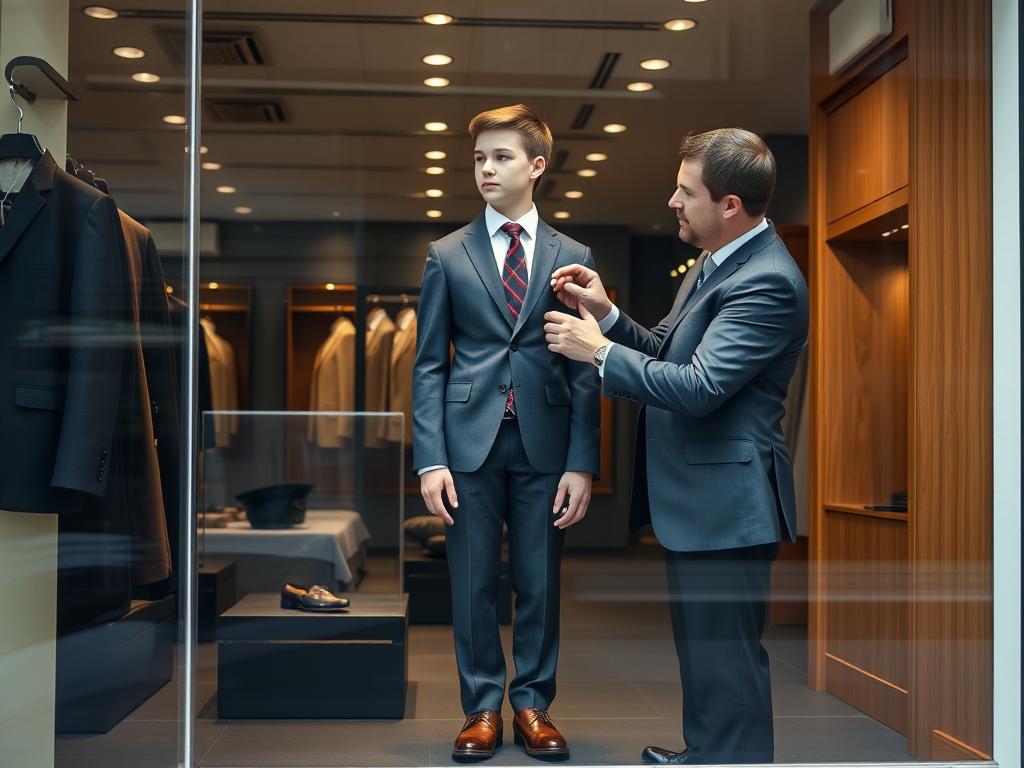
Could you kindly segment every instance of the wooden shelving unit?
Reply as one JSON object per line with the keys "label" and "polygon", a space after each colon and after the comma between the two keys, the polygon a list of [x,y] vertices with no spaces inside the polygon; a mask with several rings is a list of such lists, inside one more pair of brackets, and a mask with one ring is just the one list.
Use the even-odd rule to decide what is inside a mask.
{"label": "wooden shelving unit", "polygon": [[[817,3],[811,13],[810,250],[811,276],[811,421],[809,681],[907,736],[909,753],[921,759],[977,759],[992,753],[991,605],[978,595],[991,594],[991,284],[990,199],[989,4],[936,0],[893,0],[893,33],[841,74],[828,76],[828,14],[837,2]],[[908,493],[907,512],[869,510],[864,505],[888,503],[897,491]]]}

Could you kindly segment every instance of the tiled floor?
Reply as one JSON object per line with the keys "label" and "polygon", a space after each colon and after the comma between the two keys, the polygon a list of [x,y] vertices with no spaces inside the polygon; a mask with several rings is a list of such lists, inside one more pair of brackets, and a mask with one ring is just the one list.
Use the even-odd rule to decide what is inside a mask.
{"label": "tiled floor", "polygon": [[[571,765],[637,764],[644,744],[681,749],[681,703],[678,673],[664,597],[664,572],[661,557],[568,556],[564,567],[559,692],[551,713],[572,744]],[[200,647],[198,750],[204,766],[438,766],[451,764],[451,742],[462,721],[450,627],[411,627],[409,638],[409,687],[404,721],[222,721],[216,715],[216,649],[212,644]],[[765,640],[772,657],[777,762],[908,761],[905,738],[832,697],[806,688],[806,629],[770,627]],[[57,765],[63,768],[142,768],[177,764],[177,684],[172,682],[105,736],[60,737]],[[510,740],[487,765],[534,764]],[[510,629],[502,628],[506,649],[511,647]]]}

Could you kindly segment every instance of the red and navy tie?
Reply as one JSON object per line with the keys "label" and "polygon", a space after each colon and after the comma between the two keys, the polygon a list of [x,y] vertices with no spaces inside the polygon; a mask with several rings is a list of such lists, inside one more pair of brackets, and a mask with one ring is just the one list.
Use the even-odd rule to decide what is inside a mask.
{"label": "red and navy tie", "polygon": [[[525,298],[529,280],[525,258],[525,250],[520,237],[524,227],[516,223],[506,222],[500,229],[510,237],[510,243],[506,254],[502,271],[502,281],[507,305],[513,319],[517,321],[522,310]],[[510,386],[505,406],[506,415],[514,416],[516,412],[513,387]]]}

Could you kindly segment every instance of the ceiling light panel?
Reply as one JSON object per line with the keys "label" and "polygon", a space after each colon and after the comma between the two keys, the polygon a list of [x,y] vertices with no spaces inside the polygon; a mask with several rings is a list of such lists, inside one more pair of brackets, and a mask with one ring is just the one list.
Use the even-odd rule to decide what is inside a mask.
{"label": "ceiling light panel", "polygon": [[647,59],[640,62],[640,66],[644,69],[650,71],[659,71],[667,69],[671,66],[671,62],[667,59],[655,58]]}
{"label": "ceiling light panel", "polygon": [[423,56],[422,62],[431,66],[444,66],[452,63],[453,59],[450,55],[442,53],[434,53]]}
{"label": "ceiling light panel", "polygon": [[144,58],[146,54],[142,49],[130,46],[121,46],[113,48],[113,54],[119,57],[132,60]]}

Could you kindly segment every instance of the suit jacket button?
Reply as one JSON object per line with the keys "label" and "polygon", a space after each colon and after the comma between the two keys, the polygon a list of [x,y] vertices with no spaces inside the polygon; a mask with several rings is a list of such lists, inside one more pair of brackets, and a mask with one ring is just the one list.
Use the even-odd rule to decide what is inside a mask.
{"label": "suit jacket button", "polygon": [[502,384],[501,383],[498,387],[498,392],[501,394],[506,394],[508,389],[506,385]]}

